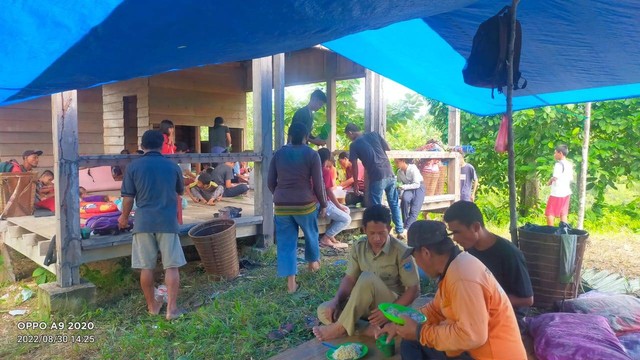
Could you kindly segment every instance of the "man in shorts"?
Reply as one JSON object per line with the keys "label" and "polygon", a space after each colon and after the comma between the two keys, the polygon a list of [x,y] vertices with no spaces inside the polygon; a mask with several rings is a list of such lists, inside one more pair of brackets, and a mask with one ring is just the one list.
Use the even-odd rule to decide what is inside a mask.
{"label": "man in shorts", "polygon": [[179,291],[180,276],[178,268],[186,264],[178,233],[177,208],[176,196],[182,194],[184,190],[181,170],[176,164],[161,155],[161,150],[164,140],[162,133],[155,130],[148,130],[143,135],[141,144],[145,154],[131,163],[124,174],[121,192],[123,198],[122,213],[118,221],[121,228],[126,228],[135,198],[137,206],[133,231],[132,254],[132,268],[141,269],[140,281],[150,315],[158,315],[163,302],[155,300],[153,271],[156,267],[158,250],[160,251],[164,268],[168,299],[167,303],[166,320],[172,320],[181,316],[185,311],[177,308],[177,298]]}
{"label": "man in shorts", "polygon": [[568,149],[566,145],[559,145],[555,148],[554,157],[556,161],[552,176],[548,183],[551,187],[551,192],[546,205],[545,214],[548,226],[554,226],[555,218],[560,217],[561,221],[567,223],[568,212],[570,203],[570,197],[572,193],[570,185],[573,178],[573,166],[566,158],[568,153]]}

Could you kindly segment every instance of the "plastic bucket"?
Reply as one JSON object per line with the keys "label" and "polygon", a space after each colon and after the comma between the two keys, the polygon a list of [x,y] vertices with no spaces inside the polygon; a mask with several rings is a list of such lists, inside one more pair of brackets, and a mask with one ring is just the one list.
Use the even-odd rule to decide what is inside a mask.
{"label": "plastic bucket", "polygon": [[213,275],[216,280],[224,279],[228,280],[239,276],[239,265],[236,240],[236,228],[235,221],[228,219],[216,219],[214,220],[202,223],[192,228],[188,234],[192,240],[200,256],[202,262],[207,273]]}

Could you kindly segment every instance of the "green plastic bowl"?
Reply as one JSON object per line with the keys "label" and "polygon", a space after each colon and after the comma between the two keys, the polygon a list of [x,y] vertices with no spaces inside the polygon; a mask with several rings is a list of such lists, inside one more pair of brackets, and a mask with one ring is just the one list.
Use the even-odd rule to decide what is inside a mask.
{"label": "green plastic bowl", "polygon": [[[366,356],[368,352],[368,348],[365,344],[361,343],[353,342],[348,342],[346,343],[340,344],[338,347],[344,346],[352,344],[360,345],[362,350],[361,354],[357,357],[350,360],[356,360],[361,359]],[[327,359],[331,360],[335,360],[333,356],[334,352],[338,349],[329,349],[326,354]]]}
{"label": "green plastic bowl", "polygon": [[382,303],[378,305],[379,310],[383,313],[386,318],[392,322],[399,325],[404,325],[405,321],[403,318],[394,315],[388,312],[389,310],[393,309],[401,313],[406,313],[407,315],[411,313],[419,315],[420,320],[416,322],[421,323],[426,322],[426,317],[418,311],[412,308],[393,303]]}

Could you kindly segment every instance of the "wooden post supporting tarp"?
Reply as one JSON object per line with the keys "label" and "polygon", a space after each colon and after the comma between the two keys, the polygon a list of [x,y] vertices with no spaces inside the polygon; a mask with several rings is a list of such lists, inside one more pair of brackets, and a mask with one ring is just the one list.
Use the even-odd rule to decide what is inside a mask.
{"label": "wooden post supporting tarp", "polygon": [[285,56],[284,52],[273,56],[273,75],[274,97],[274,105],[275,127],[274,129],[275,149],[278,149],[284,145],[286,137],[285,120]]}
{"label": "wooden post supporting tarp", "polygon": [[578,220],[577,229],[583,229],[586,206],[586,187],[587,181],[588,159],[590,136],[591,110],[591,101],[585,104],[585,116],[583,136],[582,155],[579,189],[579,201]]}
{"label": "wooden post supporting tarp", "polygon": [[78,122],[77,91],[73,90],[55,94],[51,96],[52,106],[52,123],[55,187],[56,242],[57,262],[57,282],[60,287],[68,287],[80,284],[79,268],[81,264],[81,244],[79,207],[78,142]]}
{"label": "wooden post supporting tarp", "polygon": [[326,146],[332,152],[336,150],[337,136],[338,131],[343,132],[345,129],[337,129],[337,113],[336,109],[337,105],[336,82],[335,76],[337,71],[337,54],[332,52],[325,52],[325,66],[327,98],[326,109],[326,117],[327,122],[330,126],[330,131]]}
{"label": "wooden post supporting tarp", "polygon": [[383,80],[380,75],[366,68],[365,73],[365,107],[364,132],[378,132],[383,138],[386,137],[386,115],[383,92]]}
{"label": "wooden post supporting tarp", "polygon": [[518,246],[517,227],[517,202],[516,193],[515,170],[514,132],[513,129],[513,109],[512,105],[513,93],[513,64],[516,28],[517,6],[520,0],[513,0],[511,10],[511,31],[509,35],[507,66],[507,84],[506,115],[508,119],[508,171],[509,193],[510,224],[509,228],[512,240],[516,246]]}
{"label": "wooden post supporting tarp", "polygon": [[252,60],[254,115],[254,139],[255,151],[262,155],[262,162],[255,162],[255,194],[254,198],[255,214],[263,217],[262,230],[257,242],[258,247],[267,247],[274,244],[274,228],[273,197],[267,186],[268,170],[273,154],[272,89],[272,56]]}

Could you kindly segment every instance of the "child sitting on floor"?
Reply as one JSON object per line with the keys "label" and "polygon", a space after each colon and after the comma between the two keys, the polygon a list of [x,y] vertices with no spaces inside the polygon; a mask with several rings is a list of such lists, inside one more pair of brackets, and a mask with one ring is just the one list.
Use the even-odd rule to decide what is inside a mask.
{"label": "child sitting on floor", "polygon": [[53,172],[49,170],[45,170],[40,176],[36,183],[36,188],[35,203],[39,202],[50,197],[54,196],[54,186],[53,184],[54,176]]}
{"label": "child sitting on floor", "polygon": [[190,197],[194,202],[203,204],[212,205],[223,196],[224,187],[219,185],[212,181],[211,174],[203,170],[197,177],[197,181],[189,185],[189,189],[188,193]]}

